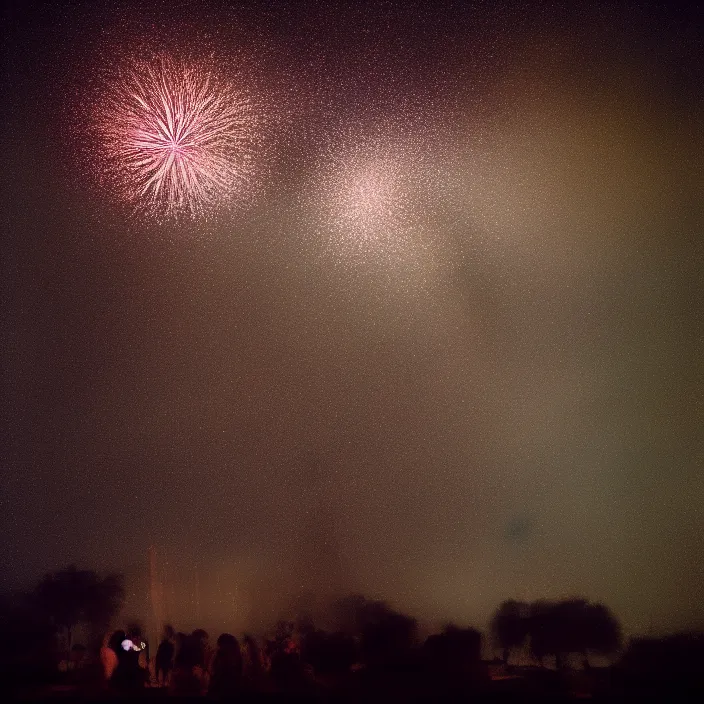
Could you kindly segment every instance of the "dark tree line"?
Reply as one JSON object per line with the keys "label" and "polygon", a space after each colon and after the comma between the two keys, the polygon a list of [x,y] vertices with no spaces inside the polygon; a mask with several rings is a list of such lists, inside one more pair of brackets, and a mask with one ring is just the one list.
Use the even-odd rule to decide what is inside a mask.
{"label": "dark tree line", "polygon": [[66,635],[68,648],[71,649],[73,629],[79,624],[85,624],[91,627],[93,631],[102,634],[108,627],[123,605],[125,594],[122,575],[113,574],[101,578],[96,572],[89,570],[78,570],[74,565],[47,575],[39,582],[30,598],[38,613],[46,617],[56,631]]}
{"label": "dark tree line", "polygon": [[[390,696],[399,695],[399,688],[408,688],[410,694],[446,692],[472,691],[483,684],[481,660],[482,635],[478,630],[451,625],[421,641],[417,621],[409,615],[399,612],[383,601],[369,600],[360,595],[350,595],[333,604],[334,632],[316,630],[309,620],[304,619],[295,624],[280,624],[275,641],[284,644],[273,647],[281,652],[289,638],[299,637],[301,662],[312,670],[319,684],[347,681],[346,687],[360,688],[358,692],[373,691],[382,696],[388,687]],[[272,658],[272,672],[276,662]]]}
{"label": "dark tree line", "polygon": [[27,677],[31,679],[50,675],[61,657],[57,650],[57,636],[65,638],[68,650],[72,649],[74,629],[80,624],[88,627],[98,642],[122,607],[125,595],[122,576],[114,574],[102,576],[91,570],[78,570],[74,565],[43,577],[31,592],[6,597],[0,604],[0,631],[4,635],[0,640],[0,664],[3,681]]}
{"label": "dark tree line", "polygon": [[564,667],[567,656],[577,654],[581,656],[585,667],[589,667],[588,655],[593,654],[608,655],[616,652],[621,644],[621,629],[617,620],[606,606],[581,599],[574,598],[557,601],[540,600],[530,604],[511,600],[503,602],[496,611],[491,622],[491,631],[495,644],[502,649],[504,663],[508,663],[511,654],[527,648],[531,655],[541,663],[548,657],[554,657],[557,669]]}

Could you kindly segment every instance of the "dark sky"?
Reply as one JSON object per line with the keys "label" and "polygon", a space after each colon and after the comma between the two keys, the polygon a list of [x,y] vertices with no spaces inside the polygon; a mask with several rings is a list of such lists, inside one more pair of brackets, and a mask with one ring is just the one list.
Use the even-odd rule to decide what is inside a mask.
{"label": "dark sky", "polygon": [[[198,573],[199,618],[243,627],[262,622],[290,604],[352,590],[383,598],[431,623],[450,619],[481,626],[501,599],[582,595],[608,603],[630,632],[704,626],[702,538],[704,490],[702,169],[701,35],[695,11],[667,3],[615,10],[601,3],[243,3],[6,2],[3,21],[2,308],[1,586],[18,587],[65,563],[143,574],[149,544],[168,565],[172,619],[194,622],[191,581]],[[130,217],[93,182],[81,156],[98,148],[83,129],[103,69],[141,45],[246,57],[268,106],[270,155],[251,206],[204,221],[151,222]],[[374,196],[359,201],[358,179],[372,183]]]}

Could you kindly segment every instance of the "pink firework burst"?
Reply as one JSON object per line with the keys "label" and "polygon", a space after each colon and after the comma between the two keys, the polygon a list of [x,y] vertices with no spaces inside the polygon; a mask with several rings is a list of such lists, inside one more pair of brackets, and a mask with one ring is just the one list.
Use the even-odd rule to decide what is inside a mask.
{"label": "pink firework burst", "polygon": [[160,219],[208,217],[225,205],[243,206],[250,202],[256,188],[256,157],[261,145],[260,124],[252,99],[205,64],[187,64],[166,57],[150,64],[136,62],[123,69],[105,92],[94,115],[98,139],[94,164],[100,176],[120,198],[132,206],[135,211]]}

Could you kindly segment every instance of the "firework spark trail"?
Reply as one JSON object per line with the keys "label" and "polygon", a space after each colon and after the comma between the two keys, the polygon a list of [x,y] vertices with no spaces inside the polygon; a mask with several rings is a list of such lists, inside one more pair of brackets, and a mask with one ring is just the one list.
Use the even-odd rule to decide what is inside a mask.
{"label": "firework spark trail", "polygon": [[261,145],[261,123],[251,98],[217,75],[206,65],[190,65],[164,58],[153,64],[133,63],[110,86],[99,105],[94,119],[100,143],[95,165],[119,197],[140,211],[156,218],[207,217],[226,204],[243,206],[250,202],[257,185],[256,155]]}

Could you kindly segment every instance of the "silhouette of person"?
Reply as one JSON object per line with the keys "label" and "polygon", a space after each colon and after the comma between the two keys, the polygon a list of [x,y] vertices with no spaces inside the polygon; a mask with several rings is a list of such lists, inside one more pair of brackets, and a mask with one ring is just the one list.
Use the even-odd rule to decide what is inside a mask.
{"label": "silhouette of person", "polygon": [[[120,632],[118,636],[114,634],[107,633],[104,638],[100,651],[100,659],[103,671],[104,680],[106,683],[110,681],[115,670],[118,664],[118,659],[117,650],[120,646],[119,645],[124,639],[124,633]],[[116,641],[116,637],[119,638],[119,642]]]}
{"label": "silhouette of person", "polygon": [[204,671],[208,671],[213,652],[209,645],[209,635],[204,629],[196,629],[191,636],[197,648],[198,658],[196,665]]}
{"label": "silhouette of person", "polygon": [[202,689],[202,681],[200,675],[203,670],[204,657],[202,643],[199,638],[193,635],[187,636],[179,633],[179,645],[174,662],[174,668],[170,683],[170,691],[177,696],[200,696]]}
{"label": "silhouette of person", "polygon": [[247,684],[252,688],[256,689],[260,684],[264,671],[260,650],[256,641],[251,635],[245,635],[243,641],[245,658],[244,667],[244,673]]}
{"label": "silhouette of person", "polygon": [[212,673],[208,692],[209,696],[218,699],[227,699],[232,697],[241,689],[242,669],[242,657],[239,644],[236,638],[230,634],[224,633],[217,640],[217,651],[214,656],[212,664]]}
{"label": "silhouette of person", "polygon": [[168,683],[169,676],[174,666],[175,645],[174,644],[174,629],[170,626],[166,626],[164,630],[163,638],[158,647],[155,659],[155,673],[157,684],[165,687]]}
{"label": "silhouette of person", "polygon": [[[112,676],[111,681],[115,689],[124,694],[134,693],[142,688],[146,683],[148,676],[147,671],[140,667],[139,661],[140,651],[139,644],[135,644],[131,639],[125,637],[120,644],[118,654],[118,664]],[[123,637],[125,632],[120,632]]]}
{"label": "silhouette of person", "polygon": [[271,666],[270,670],[271,676],[276,686],[283,690],[290,690],[299,687],[303,681],[303,667],[296,643],[290,638],[272,642],[270,650]]}

